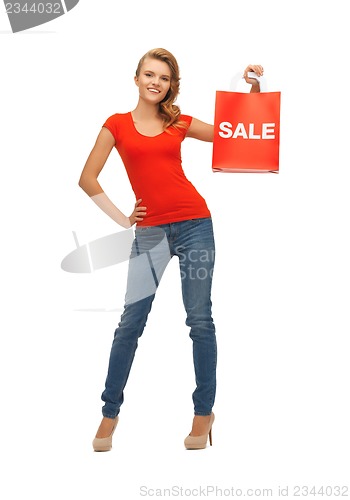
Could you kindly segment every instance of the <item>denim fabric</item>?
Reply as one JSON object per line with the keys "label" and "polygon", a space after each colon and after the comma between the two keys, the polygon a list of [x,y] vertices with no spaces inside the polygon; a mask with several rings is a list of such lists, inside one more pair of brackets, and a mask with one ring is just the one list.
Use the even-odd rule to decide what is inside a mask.
{"label": "denim fabric", "polygon": [[201,218],[161,225],[136,228],[129,263],[127,287],[124,310],[115,333],[110,355],[108,372],[102,398],[105,403],[101,411],[105,417],[113,418],[118,415],[124,399],[123,393],[138,344],[138,339],[142,335],[155,295],[156,290],[165,269],[173,255],[178,257],[183,301],[187,315],[185,324],[190,327],[189,335],[193,342],[193,357],[196,387],[192,395],[195,415],[210,415],[215,400],[217,351],[215,331],[211,310],[211,289],[215,255],[214,235],[211,218]]}

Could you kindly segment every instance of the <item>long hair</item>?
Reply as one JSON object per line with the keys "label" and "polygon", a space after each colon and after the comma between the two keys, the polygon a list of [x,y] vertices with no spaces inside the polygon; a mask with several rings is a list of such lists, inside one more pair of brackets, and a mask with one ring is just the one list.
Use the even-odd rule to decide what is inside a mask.
{"label": "long hair", "polygon": [[161,48],[156,48],[148,51],[139,61],[136,71],[136,76],[139,77],[142,65],[147,57],[159,60],[168,64],[171,74],[170,83],[170,87],[164,99],[159,104],[159,113],[163,120],[164,124],[164,130],[171,126],[180,127],[185,126],[179,120],[181,112],[179,106],[175,105],[174,103],[179,93],[180,81],[180,76],[179,67],[176,58],[168,50]]}

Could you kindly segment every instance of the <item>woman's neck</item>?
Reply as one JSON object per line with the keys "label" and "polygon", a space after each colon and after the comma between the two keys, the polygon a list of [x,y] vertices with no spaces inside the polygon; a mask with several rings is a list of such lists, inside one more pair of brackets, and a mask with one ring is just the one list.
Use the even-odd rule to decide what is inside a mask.
{"label": "woman's neck", "polygon": [[160,116],[159,115],[159,108],[158,104],[154,105],[155,104],[148,103],[143,100],[140,98],[136,107],[132,112],[134,119],[141,120],[150,120],[155,119],[159,120]]}

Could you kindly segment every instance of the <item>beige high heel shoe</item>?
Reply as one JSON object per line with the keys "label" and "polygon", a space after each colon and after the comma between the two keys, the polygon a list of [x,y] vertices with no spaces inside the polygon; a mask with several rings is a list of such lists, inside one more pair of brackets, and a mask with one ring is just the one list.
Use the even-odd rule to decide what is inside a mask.
{"label": "beige high heel shoe", "polygon": [[212,446],[212,427],[215,417],[214,413],[212,413],[210,417],[210,419],[208,427],[208,432],[205,434],[198,436],[191,436],[190,434],[185,438],[184,443],[186,449],[202,449],[206,448],[208,439],[208,435],[209,437],[210,446]]}
{"label": "beige high heel shoe", "polygon": [[94,451],[110,451],[112,447],[112,438],[119,419],[118,415],[114,420],[114,424],[111,433],[108,437],[101,438],[97,438],[95,437],[93,441],[93,447]]}

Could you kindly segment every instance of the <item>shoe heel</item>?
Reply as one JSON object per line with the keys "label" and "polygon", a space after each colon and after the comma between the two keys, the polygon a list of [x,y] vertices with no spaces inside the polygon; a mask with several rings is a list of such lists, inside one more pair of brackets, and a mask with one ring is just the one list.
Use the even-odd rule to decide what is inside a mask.
{"label": "shoe heel", "polygon": [[210,429],[209,434],[209,438],[210,446],[212,446],[212,429]]}

